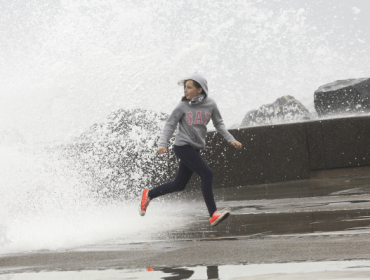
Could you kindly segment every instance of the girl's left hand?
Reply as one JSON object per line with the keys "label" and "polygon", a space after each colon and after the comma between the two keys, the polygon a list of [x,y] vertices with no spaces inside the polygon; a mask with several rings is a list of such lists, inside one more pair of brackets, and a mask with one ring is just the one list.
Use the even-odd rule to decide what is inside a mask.
{"label": "girl's left hand", "polygon": [[233,141],[229,143],[234,146],[236,149],[240,150],[242,148],[242,144],[240,142],[236,141]]}

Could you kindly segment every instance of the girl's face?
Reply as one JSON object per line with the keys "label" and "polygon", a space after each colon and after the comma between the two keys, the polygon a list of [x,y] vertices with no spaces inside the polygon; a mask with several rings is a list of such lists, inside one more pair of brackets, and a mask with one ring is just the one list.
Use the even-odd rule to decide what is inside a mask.
{"label": "girl's face", "polygon": [[196,88],[192,80],[187,80],[185,84],[184,92],[187,99],[190,100],[196,96],[200,95],[202,91],[202,88],[199,88],[198,90],[197,86]]}

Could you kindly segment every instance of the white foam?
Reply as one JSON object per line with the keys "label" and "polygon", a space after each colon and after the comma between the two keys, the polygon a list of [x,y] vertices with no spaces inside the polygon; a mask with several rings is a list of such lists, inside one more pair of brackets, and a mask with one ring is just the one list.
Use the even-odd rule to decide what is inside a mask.
{"label": "white foam", "polygon": [[39,153],[13,148],[2,148],[0,152],[0,254],[30,251],[35,250],[59,250],[111,241],[116,239],[120,242],[151,240],[152,236],[159,232],[175,228],[180,224],[184,225],[189,218],[183,217],[182,213],[187,205],[179,203],[174,204],[170,202],[162,203],[158,200],[152,203],[146,216],[142,218],[138,212],[138,202],[119,200],[108,200],[97,197],[86,181],[80,180],[78,172],[69,167],[60,159],[45,158],[49,154]]}

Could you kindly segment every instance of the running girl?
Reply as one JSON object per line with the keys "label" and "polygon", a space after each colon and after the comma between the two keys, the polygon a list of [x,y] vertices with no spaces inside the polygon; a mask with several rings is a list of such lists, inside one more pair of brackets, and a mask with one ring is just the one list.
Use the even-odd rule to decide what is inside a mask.
{"label": "running girl", "polygon": [[234,138],[226,129],[219,111],[214,100],[208,96],[208,88],[206,79],[198,73],[194,73],[188,78],[179,82],[180,85],[184,85],[184,91],[185,95],[169,117],[160,136],[158,154],[164,154],[167,150],[167,144],[179,123],[178,133],[176,134],[173,149],[176,156],[180,159],[178,172],[174,180],[163,184],[150,190],[148,189],[143,190],[139,210],[140,215],[144,216],[150,201],[157,197],[174,192],[184,190],[194,171],[201,177],[201,189],[210,217],[210,222],[211,226],[215,226],[228,217],[230,213],[225,209],[217,211],[214,199],[212,183],[213,179],[213,172],[200,156],[200,150],[205,149],[205,141],[207,129],[207,125],[211,119],[217,131],[232,145],[239,150],[242,148],[242,144],[234,139]]}

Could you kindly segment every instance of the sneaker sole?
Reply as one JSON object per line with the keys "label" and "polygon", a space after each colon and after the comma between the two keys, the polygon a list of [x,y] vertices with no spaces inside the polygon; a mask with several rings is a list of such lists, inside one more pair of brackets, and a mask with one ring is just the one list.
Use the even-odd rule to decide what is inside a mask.
{"label": "sneaker sole", "polygon": [[142,211],[141,207],[141,203],[143,195],[144,189],[141,193],[141,198],[139,203],[140,203],[138,208],[139,212],[139,213],[141,216],[145,216],[146,212],[147,211]]}
{"label": "sneaker sole", "polygon": [[138,210],[139,210],[139,214],[142,216],[144,216],[146,213],[146,211],[142,211],[141,209],[141,205],[139,205]]}
{"label": "sneaker sole", "polygon": [[230,212],[229,212],[225,213],[225,214],[221,216],[211,224],[212,227],[216,226],[220,223],[226,219],[227,219],[230,214]]}

